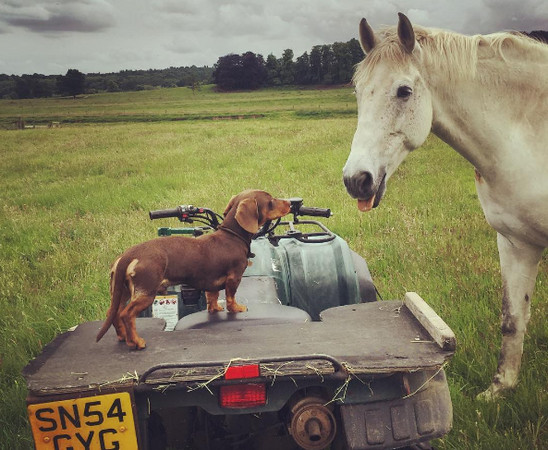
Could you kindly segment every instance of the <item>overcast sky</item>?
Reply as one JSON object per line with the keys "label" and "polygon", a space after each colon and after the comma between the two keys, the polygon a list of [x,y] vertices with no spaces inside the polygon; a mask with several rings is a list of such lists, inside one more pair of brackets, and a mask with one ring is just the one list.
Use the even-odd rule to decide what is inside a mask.
{"label": "overcast sky", "polygon": [[504,30],[532,31],[541,29],[548,30],[548,0],[267,0],[0,0],[0,74],[65,74],[70,67],[85,72],[115,72],[126,69],[160,69],[172,66],[214,65],[221,55],[251,51],[266,56],[271,53],[280,58],[285,49],[292,49],[296,58],[314,45],[348,41],[357,35],[359,19],[366,17],[373,27],[396,23],[398,11],[404,12],[414,23],[456,31],[467,34],[487,33]]}

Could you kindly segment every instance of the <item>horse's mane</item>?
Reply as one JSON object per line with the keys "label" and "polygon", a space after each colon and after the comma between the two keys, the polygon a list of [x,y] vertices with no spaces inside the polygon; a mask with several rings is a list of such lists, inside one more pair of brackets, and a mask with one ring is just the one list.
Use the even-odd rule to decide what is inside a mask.
{"label": "horse's mane", "polygon": [[[434,70],[447,72],[449,79],[460,78],[475,78],[479,59],[486,57],[507,61],[507,56],[516,53],[529,55],[542,53],[546,60],[548,53],[548,46],[538,41],[517,32],[504,32],[485,35],[468,36],[444,30],[414,26],[415,36],[420,45],[426,65]],[[381,61],[388,61],[397,65],[404,63],[411,56],[405,52],[399,42],[396,27],[382,29],[378,36],[378,41],[373,49],[362,62],[357,65],[353,79],[354,85],[367,78],[374,67]]]}

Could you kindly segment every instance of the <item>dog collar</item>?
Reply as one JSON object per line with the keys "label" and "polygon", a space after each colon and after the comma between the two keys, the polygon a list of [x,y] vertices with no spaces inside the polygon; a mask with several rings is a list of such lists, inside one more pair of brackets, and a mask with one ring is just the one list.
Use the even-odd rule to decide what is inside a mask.
{"label": "dog collar", "polygon": [[221,225],[219,225],[217,229],[221,230],[233,235],[241,240],[246,244],[247,248],[247,258],[251,258],[255,257],[255,254],[250,251],[250,242],[245,238],[233,230],[228,228]]}

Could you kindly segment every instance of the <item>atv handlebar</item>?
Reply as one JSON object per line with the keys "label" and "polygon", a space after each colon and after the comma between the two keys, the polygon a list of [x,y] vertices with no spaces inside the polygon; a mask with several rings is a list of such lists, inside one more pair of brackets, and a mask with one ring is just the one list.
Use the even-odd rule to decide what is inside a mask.
{"label": "atv handlebar", "polygon": [[331,217],[332,213],[330,209],[313,207],[306,207],[302,206],[299,208],[298,215],[314,216],[327,218]]}
{"label": "atv handlebar", "polygon": [[329,218],[332,214],[330,209],[313,207],[307,207],[302,205],[303,199],[295,197],[297,198],[290,198],[289,200],[291,204],[291,212],[294,216],[294,220],[297,221],[297,216],[312,216]]}
{"label": "atv handlebar", "polygon": [[[149,211],[149,216],[151,220],[166,218],[176,218],[183,222],[192,223],[195,221],[203,223],[216,230],[224,218],[208,208],[198,207],[191,205],[180,205],[174,208]],[[293,223],[299,223],[298,216],[310,216],[330,218],[332,214],[330,209],[302,206],[303,199],[296,197],[288,199],[291,205],[290,214],[293,214]],[[279,218],[275,223],[269,222],[263,226],[256,236],[263,235],[272,232],[280,222]]]}
{"label": "atv handlebar", "polygon": [[159,210],[149,211],[149,216],[151,220],[165,218],[169,218],[174,217],[178,218],[182,216],[182,209],[180,205],[179,207],[171,209],[167,209]]}
{"label": "atv handlebar", "polygon": [[190,205],[181,205],[175,208],[150,211],[149,216],[151,220],[165,218],[169,218],[173,217],[177,218],[182,222],[186,222],[191,223],[195,221],[203,223],[216,229],[222,220],[222,217],[210,209],[201,207],[197,207]]}

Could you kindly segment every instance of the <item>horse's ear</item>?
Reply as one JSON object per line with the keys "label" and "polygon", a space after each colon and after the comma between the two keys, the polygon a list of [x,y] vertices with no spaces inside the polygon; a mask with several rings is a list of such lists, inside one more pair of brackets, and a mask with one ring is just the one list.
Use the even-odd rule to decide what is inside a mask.
{"label": "horse's ear", "polygon": [[376,39],[374,33],[372,29],[365,18],[362,18],[359,27],[360,43],[363,50],[366,54],[372,50],[376,44]]}
{"label": "horse's ear", "polygon": [[412,54],[415,44],[415,36],[413,28],[408,18],[402,13],[398,13],[399,17],[398,30],[398,36],[403,47],[407,53]]}

